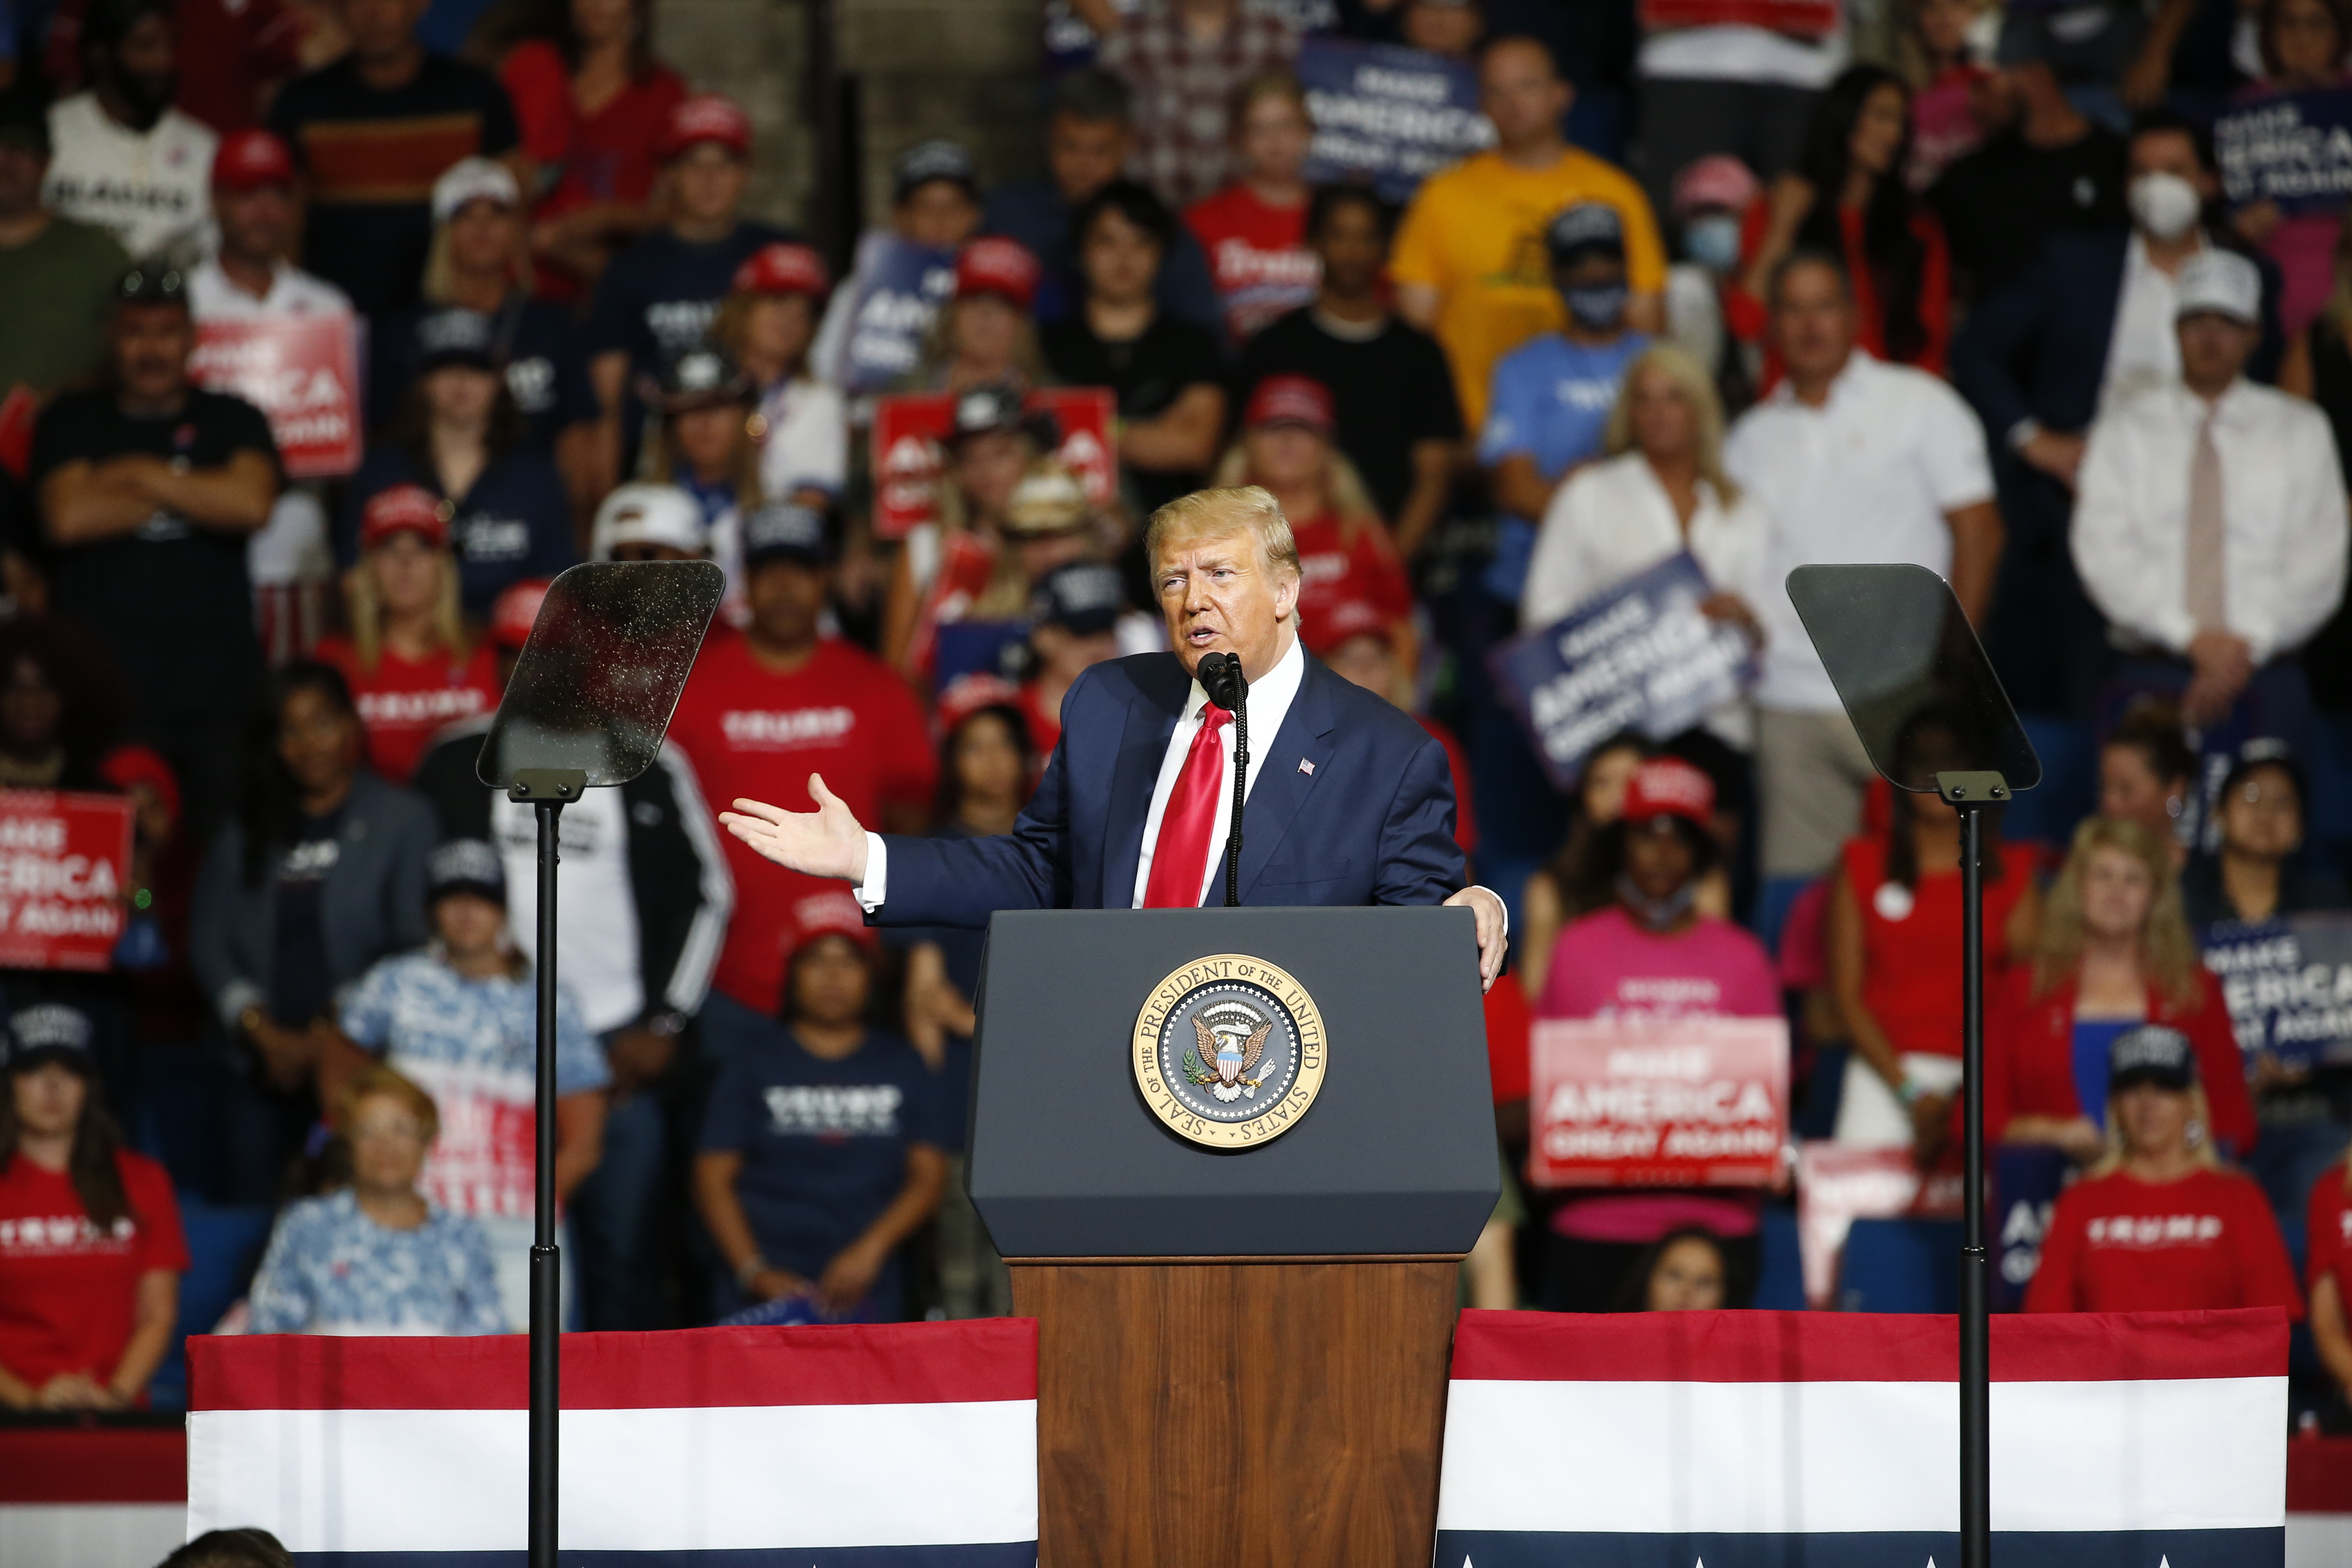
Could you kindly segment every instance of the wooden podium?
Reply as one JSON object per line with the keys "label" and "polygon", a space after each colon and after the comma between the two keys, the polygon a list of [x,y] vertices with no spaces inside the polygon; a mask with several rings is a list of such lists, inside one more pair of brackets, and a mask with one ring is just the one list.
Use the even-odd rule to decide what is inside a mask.
{"label": "wooden podium", "polygon": [[[1012,913],[995,918],[983,970],[969,1178],[973,1201],[1011,1266],[1016,1312],[1040,1321],[1040,1568],[1425,1568],[1433,1549],[1438,1468],[1458,1264],[1494,1207],[1498,1175],[1471,919],[1465,910],[1277,909]],[[1146,1017],[1187,1026],[1175,974],[1245,972],[1255,960],[1309,994],[1325,1064],[1314,1102],[1265,1142],[1207,1148],[1174,1131],[1136,1064]]]}

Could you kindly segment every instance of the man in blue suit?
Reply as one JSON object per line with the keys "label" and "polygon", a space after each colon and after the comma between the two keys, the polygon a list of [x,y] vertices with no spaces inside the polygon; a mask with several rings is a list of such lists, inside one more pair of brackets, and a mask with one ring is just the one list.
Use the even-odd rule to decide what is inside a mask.
{"label": "man in blue suit", "polygon": [[1483,982],[1490,985],[1503,964],[1507,933],[1502,902],[1487,889],[1464,886],[1464,860],[1453,837],[1454,804],[1445,752],[1412,719],[1308,657],[1297,639],[1300,563],[1289,526],[1271,494],[1256,488],[1201,491],[1164,506],[1152,519],[1146,544],[1174,652],[1129,657],[1090,668],[1064,697],[1064,732],[1034,797],[1009,836],[960,840],[872,835],[814,775],[808,785],[819,810],[798,814],[740,799],[719,820],[765,857],[804,874],[849,879],[867,910],[884,924],[980,927],[999,909],[1193,907],[1223,901],[1235,749],[1230,714],[1209,700],[1194,671],[1210,653],[1236,655],[1249,686],[1244,713],[1252,733],[1239,896],[1245,905],[1465,904],[1475,912]]}

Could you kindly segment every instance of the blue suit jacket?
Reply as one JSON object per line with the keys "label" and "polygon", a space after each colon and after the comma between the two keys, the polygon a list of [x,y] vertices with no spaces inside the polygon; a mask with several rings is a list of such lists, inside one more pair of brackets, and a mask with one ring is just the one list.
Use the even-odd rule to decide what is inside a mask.
{"label": "blue suit jacket", "polygon": [[[1951,379],[1982,418],[1995,452],[2002,452],[2008,431],[2029,416],[2056,432],[2085,431],[2095,416],[2123,282],[2129,230],[2061,231],[2053,232],[2036,261],[2002,289],[1979,303],[1954,343],[1950,357]],[[2257,258],[2263,282],[2262,338],[2247,368],[2256,381],[2273,381],[2283,345],[2276,308],[2282,282],[2274,263]]]}
{"label": "blue suit jacket", "polygon": [[[1276,735],[1251,734],[1254,782],[1245,805],[1240,879],[1241,901],[1253,906],[1435,905],[1464,886],[1464,858],[1453,837],[1454,801],[1445,753],[1414,720],[1307,656],[1300,689]],[[1065,694],[1062,736],[1036,792],[1011,834],[977,839],[888,837],[887,899],[876,915],[879,923],[982,927],[998,909],[1129,908],[1150,802],[1167,747],[1190,694],[1191,679],[1173,653],[1122,658],[1089,669]],[[1222,903],[1222,876],[1210,902]]]}

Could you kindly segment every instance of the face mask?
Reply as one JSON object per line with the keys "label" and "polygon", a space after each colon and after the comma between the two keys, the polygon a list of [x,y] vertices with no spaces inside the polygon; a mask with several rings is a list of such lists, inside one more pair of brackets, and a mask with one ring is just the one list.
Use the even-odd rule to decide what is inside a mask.
{"label": "face mask", "polygon": [[1642,894],[1628,876],[1621,874],[1616,880],[1616,892],[1630,914],[1647,930],[1664,931],[1675,924],[1694,905],[1698,890],[1697,878],[1693,878],[1665,900],[1651,900]]}
{"label": "face mask", "polygon": [[2164,242],[2177,239],[2188,231],[2200,215],[2202,201],[2193,184],[2175,174],[2158,172],[2140,175],[2132,180],[2127,190],[2127,202],[2136,222],[2150,236]]}
{"label": "face mask", "polygon": [[1736,268],[1741,254],[1740,220],[1731,214],[1713,214],[1696,218],[1685,226],[1684,235],[1685,253],[1692,261],[1717,274],[1728,274]]}
{"label": "face mask", "polygon": [[1604,286],[1570,288],[1562,291],[1563,300],[1570,315],[1579,326],[1588,331],[1612,331],[1622,324],[1629,290],[1623,283]]}

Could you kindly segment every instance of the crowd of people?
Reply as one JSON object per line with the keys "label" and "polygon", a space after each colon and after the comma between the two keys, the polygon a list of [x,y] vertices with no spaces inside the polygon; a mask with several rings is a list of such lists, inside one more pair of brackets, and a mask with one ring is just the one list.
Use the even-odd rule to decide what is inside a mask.
{"label": "crowd of people", "polygon": [[[1986,869],[1990,1136],[2064,1159],[2029,1310],[2281,1305],[2311,1326],[2308,1403],[2352,1421],[2352,1049],[2287,1050],[2223,984],[2247,931],[2352,907],[2352,621],[2346,616],[2352,254],[2343,192],[2283,206],[2223,180],[2211,125],[2236,105],[2351,90],[2352,16],[2336,0],[2042,8],[1940,0],[1875,9],[1733,0],[1687,25],[1540,0],[1157,1],[1052,5],[1036,178],[994,180],[952,139],[899,151],[883,222],[836,258],[745,213],[753,118],[661,63],[650,0],[503,6],[60,0],[0,41],[0,787],[118,794],[134,806],[125,936],[107,973],[0,972],[0,1405],[110,1409],[139,1404],[184,1321],[182,1205],[278,1211],[221,1327],[249,1331],[491,1333],[523,1321],[533,1152],[533,818],[474,776],[479,743],[553,576],[579,560],[717,562],[726,597],[654,768],[565,810],[555,1148],[573,1323],[611,1329],[1002,1313],[1009,1287],[961,1183],[981,944],[965,930],[871,930],[846,889],[781,870],[713,826],[738,796],[810,811],[812,774],[869,826],[961,837],[1010,831],[1091,665],[1167,646],[1141,534],[1155,508],[1205,485],[1257,485],[1289,521],[1305,647],[1444,742],[1474,875],[1511,909],[1514,964],[1486,1001],[1506,1199],[1465,1274],[1474,1303],[1589,1310],[1746,1304],[1778,1188],[1561,1194],[1528,1184],[1530,1027],[1545,1018],[1785,1018],[1801,1124],[1935,1171],[1955,1158],[1961,831],[1949,805],[1879,783],[1781,582],[1805,563],[1907,561],[1947,577],[2042,753],[2045,782],[2008,811]],[[1679,734],[1623,733],[1586,751],[1570,788],[1543,766],[1498,652],[1682,558],[1755,658],[1752,681]],[[1296,70],[1303,25],[1383,41],[1469,75],[1492,139],[1403,199],[1316,163],[1316,100]],[[349,329],[351,461],[292,472],[293,420],[207,374],[200,345],[324,321]],[[886,415],[919,403],[939,419],[915,472],[877,448]],[[1967,738],[1933,713],[1901,738],[1912,773],[1957,765]],[[1098,389],[1112,411],[1090,458],[1073,445],[1068,389]]]}

